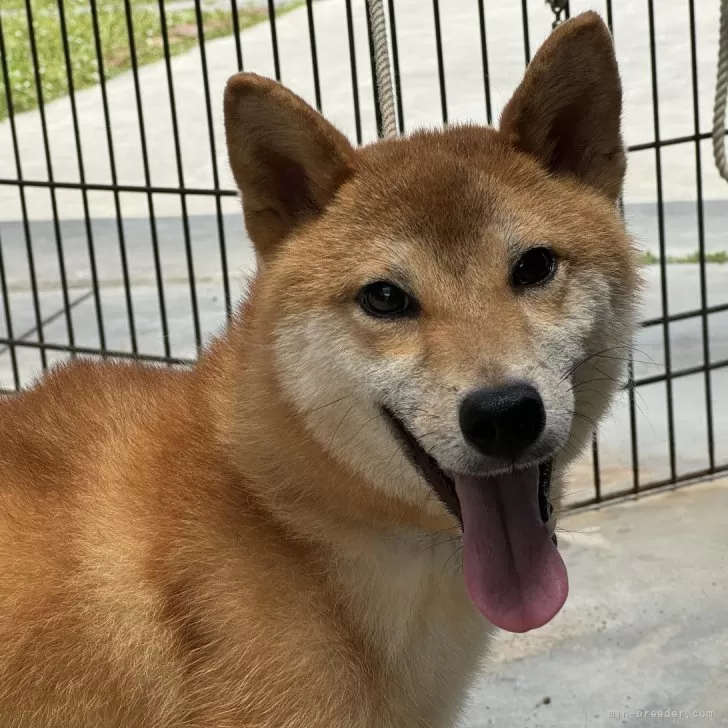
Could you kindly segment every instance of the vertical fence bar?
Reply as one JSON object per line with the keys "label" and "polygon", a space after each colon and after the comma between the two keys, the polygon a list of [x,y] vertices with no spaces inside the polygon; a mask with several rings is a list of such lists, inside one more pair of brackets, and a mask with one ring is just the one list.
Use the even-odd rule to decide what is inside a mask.
{"label": "vertical fence bar", "polygon": [[448,113],[446,89],[446,83],[444,63],[439,0],[433,0],[433,10],[435,30],[435,39],[439,81],[442,118],[443,125],[448,123]]}
{"label": "vertical fence bar", "polygon": [[702,336],[703,362],[705,368],[704,377],[709,466],[710,471],[715,471],[714,424],[712,402],[712,381],[710,369],[710,351],[707,290],[707,282],[705,252],[705,239],[701,152],[699,99],[698,78],[697,36],[694,0],[689,0],[688,4],[690,21],[689,26],[690,40],[693,118],[695,138],[696,206],[698,237],[700,280],[700,297]]}
{"label": "vertical fence bar", "polygon": [[[640,486],[639,463],[639,449],[637,431],[636,406],[634,375],[634,363],[632,350],[628,351],[628,365],[627,369],[628,379],[627,384],[630,430],[630,451],[632,470],[632,490],[635,494],[639,492]],[[608,26],[614,39],[614,25],[612,11],[612,0],[607,0],[607,8]],[[620,215],[624,220],[624,201],[621,194],[618,203]]]}
{"label": "vertical fence bar", "polygon": [[[592,441],[592,459],[593,481],[596,502],[602,502],[601,478],[600,463],[599,442],[598,431],[594,431]],[[570,17],[570,2],[567,0],[564,9],[565,20]]]}
{"label": "vertical fence bar", "polygon": [[106,346],[105,331],[96,258],[95,244],[92,229],[88,197],[88,193],[85,187],[85,170],[79,123],[76,103],[72,64],[65,17],[65,7],[64,0],[57,0],[60,27],[68,92],[71,112],[77,163],[80,184],[90,270],[100,349],[104,350]]}
{"label": "vertical fence bar", "polygon": [[634,373],[634,366],[632,353],[630,351],[628,362],[628,394],[630,425],[630,440],[633,482],[632,490],[636,495],[640,489],[639,466],[639,450],[637,432],[636,411]]}
{"label": "vertical fence bar", "polygon": [[[39,112],[48,180],[51,184],[54,180],[52,159],[44,103],[44,99],[38,54],[33,25],[33,13],[31,0],[25,0],[25,8],[29,31],[29,40],[38,108]],[[51,185],[49,189],[57,253],[67,333],[70,348],[74,348],[75,340],[69,293],[68,283],[58,211],[56,189]],[[76,355],[71,351],[71,357]]]}
{"label": "vertical fence bar", "polygon": [[8,342],[7,346],[0,349],[0,354],[7,350],[10,358],[13,377],[13,384],[16,391],[20,389],[21,384],[17,356],[16,345],[14,341],[14,333],[10,302],[9,288],[4,261],[3,242],[2,236],[0,234],[0,288],[2,291],[2,299],[5,315],[5,325]]}
{"label": "vertical fence bar", "polygon": [[593,479],[595,494],[595,499],[598,503],[602,501],[601,485],[600,462],[598,443],[598,435],[595,430],[592,437],[592,453]]}
{"label": "vertical fence bar", "polygon": [[233,28],[233,33],[235,41],[236,58],[238,71],[243,71],[243,63],[242,44],[240,34],[239,14],[237,0],[230,0],[231,16]]}
{"label": "vertical fence bar", "polygon": [[[112,186],[117,187],[118,179],[105,74],[105,67],[96,0],[90,0],[90,10],[95,50],[105,127],[107,152],[109,160],[110,174]],[[136,331],[130,273],[119,191],[115,189],[113,193],[118,241],[127,316],[131,343],[134,352],[136,344]],[[160,305],[163,333],[166,340],[167,324],[163,288],[160,287],[161,294]],[[165,354],[170,355],[169,351],[165,348]]]}
{"label": "vertical fence bar", "polygon": [[648,11],[653,118],[655,149],[656,183],[658,222],[658,238],[660,254],[661,303],[663,322],[664,350],[666,377],[667,414],[670,472],[672,482],[676,481],[676,464],[675,435],[671,365],[670,329],[668,319],[669,308],[668,299],[667,262],[665,233],[662,166],[662,160],[660,142],[660,129],[656,45],[654,15],[654,0],[648,0]]}
{"label": "vertical fence bar", "polygon": [[485,106],[487,123],[491,125],[493,120],[491,91],[489,73],[489,64],[487,44],[486,22],[484,0],[478,0],[479,25],[482,63],[484,83]]}
{"label": "vertical fence bar", "polygon": [[[218,228],[218,242],[222,272],[226,317],[231,318],[232,306],[225,234],[222,207],[213,120],[207,61],[205,46],[204,23],[200,0],[195,0],[195,9],[197,28],[206,111],[206,117],[211,155],[211,161]],[[198,341],[198,352],[202,342]]]}
{"label": "vertical fence bar", "polygon": [[405,130],[404,112],[402,94],[400,68],[399,58],[398,41],[396,26],[396,20],[394,0],[388,0],[388,4],[392,53],[393,77],[393,83],[397,109],[399,133],[403,134]]}
{"label": "vertical fence bar", "polygon": [[315,96],[316,107],[320,111],[322,110],[321,99],[321,93],[318,61],[316,41],[315,26],[313,8],[313,0],[306,0],[309,35]]}
{"label": "vertical fence bar", "polygon": [[[23,220],[23,227],[30,285],[33,304],[33,311],[38,339],[41,344],[45,342],[36,272],[35,259],[30,226],[25,189],[22,183],[24,178],[18,137],[7,57],[2,19],[2,15],[0,12],[0,67],[2,74],[12,144],[18,182],[18,190]],[[47,369],[47,356],[45,348],[40,348],[40,355],[41,367]]]}
{"label": "vertical fence bar", "polygon": [[529,25],[528,10],[528,5],[527,0],[522,0],[521,8],[524,46],[525,64],[527,65],[530,63],[531,57]]}
{"label": "vertical fence bar", "polygon": [[155,260],[158,287],[163,288],[163,279],[161,275],[161,261],[159,255],[159,243],[157,235],[156,220],[153,196],[151,192],[151,178],[142,100],[140,87],[132,11],[130,0],[124,0],[125,13],[133,83],[143,165],[144,182],[147,189],[147,205],[150,217],[150,231]]}
{"label": "vertical fence bar", "polygon": [[277,81],[281,81],[281,76],[279,52],[277,35],[276,20],[275,0],[268,0],[268,11],[271,36],[271,40],[273,56],[275,77]]}
{"label": "vertical fence bar", "polygon": [[[600,463],[599,442],[598,431],[594,431],[592,441],[592,450],[593,482],[595,493],[595,498],[597,502],[602,502],[601,478]],[[570,17],[570,2],[567,0],[564,7],[564,16],[566,20]]]}
{"label": "vertical fence bar", "polygon": [[348,34],[350,63],[352,83],[354,113],[357,145],[362,143],[362,135],[361,114],[359,98],[358,78],[353,17],[352,4],[351,0],[346,0],[347,36]]}
{"label": "vertical fence bar", "polygon": [[172,128],[183,226],[183,233],[187,270],[190,289],[190,298],[196,349],[199,350],[202,341],[195,277],[194,262],[192,248],[186,195],[184,190],[185,184],[175,97],[174,82],[171,64],[171,58],[164,0],[158,0],[158,4],[160,16],[160,30],[162,34],[163,50],[170,107]]}

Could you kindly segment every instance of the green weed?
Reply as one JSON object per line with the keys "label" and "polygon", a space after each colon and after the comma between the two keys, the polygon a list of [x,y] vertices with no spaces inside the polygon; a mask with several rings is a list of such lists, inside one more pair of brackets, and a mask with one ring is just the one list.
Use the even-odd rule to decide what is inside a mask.
{"label": "green weed", "polygon": [[[666,262],[670,264],[696,264],[700,262],[701,258],[698,251],[684,256],[666,256]],[[724,251],[718,251],[705,253],[704,258],[706,263],[719,264],[724,264],[728,263],[728,252]],[[657,255],[649,251],[647,251],[641,254],[641,262],[646,265],[659,264],[661,258]]]}
{"label": "green weed", "polygon": [[[78,90],[98,83],[100,69],[94,37],[94,21],[89,0],[29,0],[37,55],[37,68],[43,101],[47,102],[68,94],[69,89],[60,18],[61,6],[65,21],[73,85]],[[0,21],[9,78],[9,95],[0,73],[0,120],[9,115],[8,94],[15,114],[34,109],[39,101],[36,79],[36,69],[31,51],[28,17],[25,0],[0,0]],[[104,77],[110,79],[132,67],[127,19],[124,0],[95,0]],[[154,0],[129,0],[133,37],[138,65],[144,65],[164,58],[159,9]],[[183,52],[199,44],[195,9],[175,9],[165,10],[171,56]],[[209,40],[234,33],[231,11],[202,6],[204,39]],[[258,8],[242,9],[238,11],[240,29],[247,28],[267,19],[267,10]],[[301,3],[296,2],[277,12],[284,12]]]}

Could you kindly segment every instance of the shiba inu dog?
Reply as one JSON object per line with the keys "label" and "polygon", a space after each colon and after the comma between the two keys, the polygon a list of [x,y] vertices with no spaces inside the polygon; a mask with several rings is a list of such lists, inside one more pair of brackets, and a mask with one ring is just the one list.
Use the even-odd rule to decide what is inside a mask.
{"label": "shiba inu dog", "polygon": [[637,283],[636,258],[616,208],[626,164],[620,135],[621,85],[608,31],[597,15],[588,13],[562,24],[542,46],[502,115],[499,131],[469,125],[423,132],[357,149],[300,98],[278,84],[252,74],[238,74],[226,86],[225,117],[229,156],[260,265],[241,308],[191,371],[78,361],[54,370],[29,390],[0,402],[0,725],[7,727],[282,728],[444,728],[455,724],[492,626],[518,632],[540,627],[559,611],[568,593],[566,570],[553,539],[555,503],[568,462],[588,439],[615,389],[632,331]]}

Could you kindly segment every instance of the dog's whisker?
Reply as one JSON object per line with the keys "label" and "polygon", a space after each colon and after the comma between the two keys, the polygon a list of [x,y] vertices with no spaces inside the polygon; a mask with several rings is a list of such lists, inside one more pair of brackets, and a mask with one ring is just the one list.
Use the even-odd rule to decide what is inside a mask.
{"label": "dog's whisker", "polygon": [[[652,366],[657,366],[660,364],[654,361],[649,355],[637,349],[624,345],[625,346],[610,347],[588,355],[581,359],[574,365],[561,377],[560,382],[562,382],[566,379],[571,376],[581,367],[589,363],[594,359],[604,359],[629,363],[629,362]],[[607,352],[627,348],[631,353],[627,356],[615,356]],[[645,356],[648,360],[636,360],[632,355],[635,351]],[[596,369],[595,364],[590,365]]]}
{"label": "dog's whisker", "polygon": [[[444,577],[448,566],[451,560],[456,557],[460,557],[463,551],[464,547],[460,545],[450,554],[444,563],[442,569],[442,576]],[[461,558],[460,561],[456,563],[456,568],[462,564]]]}
{"label": "dog's whisker", "polygon": [[344,422],[354,409],[355,405],[352,405],[341,418],[330,439],[328,446],[330,448],[332,447],[338,433],[340,429]]}
{"label": "dog's whisker", "polygon": [[344,395],[325,404],[317,406],[307,410],[304,410],[300,413],[303,415],[309,415],[324,409],[332,406],[347,399],[351,398],[351,395]]}

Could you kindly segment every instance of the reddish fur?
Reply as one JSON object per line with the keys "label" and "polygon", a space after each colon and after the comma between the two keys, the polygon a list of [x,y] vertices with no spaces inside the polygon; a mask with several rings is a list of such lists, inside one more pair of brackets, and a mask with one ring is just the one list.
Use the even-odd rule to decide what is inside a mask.
{"label": "reddish fur", "polygon": [[[361,348],[390,357],[426,350],[432,373],[468,375],[478,335],[504,353],[529,335],[514,306],[505,303],[508,281],[488,273],[503,268],[505,255],[489,225],[492,216],[518,211],[523,240],[551,244],[573,270],[597,270],[613,282],[616,297],[630,298],[635,286],[632,252],[613,207],[624,165],[616,129],[602,129],[603,104],[620,104],[616,69],[598,62],[612,57],[602,23],[589,13],[570,23],[533,62],[541,81],[529,76],[506,110],[501,133],[468,126],[421,134],[356,150],[304,103],[274,83],[244,73],[230,82],[225,100],[231,163],[244,197],[246,221],[263,266],[241,310],[191,372],[132,365],[77,362],[51,372],[30,390],[0,402],[0,726],[114,726],[240,728],[425,726],[417,691],[362,628],[357,615],[368,605],[351,603],[331,571],[354,534],[382,527],[434,532],[453,527],[451,519],[375,490],[318,444],[282,390],[272,345],[273,333],[282,317],[347,305],[364,275],[387,263],[377,241],[405,238],[418,241],[409,270],[424,277],[431,307],[441,306],[426,332],[385,335],[369,327],[356,329]],[[575,153],[538,155],[564,107],[581,140],[596,144],[597,166]],[[567,85],[593,88],[598,66],[605,95],[583,119],[574,121],[573,104],[585,101],[582,94],[562,103],[548,94]],[[432,628],[426,601],[413,609],[412,646]],[[472,302],[450,309],[456,291],[478,291],[478,302],[498,313],[486,321]],[[446,606],[453,625],[475,619],[458,592]],[[553,321],[561,316],[563,290],[543,300],[543,318]],[[280,245],[301,251],[296,255],[281,254]]]}

